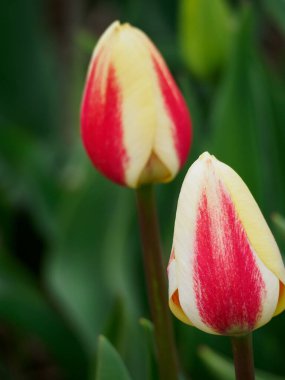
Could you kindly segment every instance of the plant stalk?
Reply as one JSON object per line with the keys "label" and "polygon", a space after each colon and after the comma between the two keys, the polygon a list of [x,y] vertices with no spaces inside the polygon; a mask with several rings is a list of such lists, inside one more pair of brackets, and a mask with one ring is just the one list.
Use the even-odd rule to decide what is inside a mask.
{"label": "plant stalk", "polygon": [[143,256],[149,303],[151,312],[152,319],[154,324],[155,338],[158,361],[159,372],[161,380],[178,380],[178,366],[174,341],[174,337],[168,304],[166,277],[166,272],[164,268],[163,262],[158,220],[153,185],[148,185],[140,188],[136,191],[139,222],[143,252]]}
{"label": "plant stalk", "polygon": [[253,357],[252,338],[252,333],[238,337],[231,337],[235,368],[236,380],[255,380],[254,361]]}

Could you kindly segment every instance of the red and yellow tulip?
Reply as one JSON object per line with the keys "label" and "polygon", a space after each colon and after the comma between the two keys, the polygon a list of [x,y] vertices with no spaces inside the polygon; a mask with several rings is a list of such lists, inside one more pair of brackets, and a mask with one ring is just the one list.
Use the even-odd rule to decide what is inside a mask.
{"label": "red and yellow tulip", "polygon": [[187,158],[191,140],[191,125],[189,113],[184,100],[162,57],[154,45],[142,31],[127,24],[121,24],[115,21],[105,32],[99,40],[92,57],[86,81],[81,110],[81,129],[83,142],[88,154],[96,168],[110,179],[120,184],[135,188],[145,183],[171,181]]}
{"label": "red and yellow tulip", "polygon": [[208,333],[227,335],[238,335],[247,333],[265,324],[273,317],[285,309],[285,269],[279,250],[272,234],[258,206],[246,185],[234,170],[206,152],[190,167],[183,183],[179,198],[175,224],[173,246],[168,268],[169,286],[169,302],[171,310],[177,318]]}

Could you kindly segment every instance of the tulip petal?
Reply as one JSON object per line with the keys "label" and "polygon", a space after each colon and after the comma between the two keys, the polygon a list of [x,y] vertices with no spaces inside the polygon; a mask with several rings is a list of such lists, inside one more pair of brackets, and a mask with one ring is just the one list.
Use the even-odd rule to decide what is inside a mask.
{"label": "tulip petal", "polygon": [[105,82],[102,78],[97,80],[100,75],[100,70],[96,67],[100,65],[100,55],[98,60],[93,62],[93,66],[89,75],[90,79],[87,83],[84,98],[82,103],[81,122],[84,127],[82,130],[82,139],[88,153],[96,167],[109,178],[121,184],[125,182],[124,165],[128,160],[126,151],[123,144],[123,134],[120,110],[120,92],[117,81],[115,71],[113,66],[105,67]]}
{"label": "tulip petal", "polygon": [[239,334],[247,332],[264,324],[270,320],[276,308],[279,292],[279,282],[277,278],[263,263],[257,255],[247,235],[247,231],[240,218],[234,201],[217,169],[217,160],[208,154],[204,154],[192,165],[187,174],[182,187],[178,203],[174,235],[174,242],[176,257],[176,269],[180,303],[185,313],[195,326],[207,332],[221,334]]}
{"label": "tulip petal", "polygon": [[95,166],[105,175],[116,182],[135,188],[145,183],[162,182],[170,181],[176,174],[187,158],[191,140],[191,124],[189,112],[183,98],[176,85],[162,57],[155,47],[144,33],[128,24],[122,24],[115,22],[107,30],[100,39],[94,51],[88,72],[81,111],[82,138],[87,151]]}
{"label": "tulip petal", "polygon": [[[81,110],[82,139],[86,149],[94,164],[99,170],[111,179],[121,184],[125,182],[124,168],[128,160],[127,154],[123,142],[123,132],[120,108],[121,100],[121,95],[114,67],[108,63],[109,61],[106,57],[107,52],[100,47],[103,45],[102,40],[95,50],[90,66],[82,103]],[[103,42],[110,37],[117,25],[115,22],[107,31],[103,38]]]}
{"label": "tulip petal", "polygon": [[[122,93],[122,112],[124,131],[124,142],[129,159],[126,169],[126,181],[131,187],[136,187],[140,181],[140,174],[148,163],[150,157],[154,154],[166,168],[165,177],[160,178],[160,182],[166,182],[172,179],[186,159],[190,144],[191,124],[188,110],[183,99],[166,67],[165,62],[154,46],[143,32],[126,24],[121,27],[120,40],[116,44],[112,59],[116,68],[116,72]],[[126,51],[130,52],[127,61],[125,55]],[[181,133],[178,137],[177,130]]]}
{"label": "tulip petal", "polygon": [[280,284],[279,297],[278,302],[274,315],[275,316],[279,314],[285,310],[285,287],[281,281],[280,280]]}
{"label": "tulip petal", "polygon": [[[159,124],[156,135],[155,150],[163,162],[169,162],[169,147],[161,142],[165,140],[165,142],[174,140],[176,153],[178,156],[180,167],[184,164],[187,158],[191,141],[191,133],[189,112],[186,104],[171,75],[160,54],[157,51],[153,53],[153,62],[158,77],[161,93],[163,97],[163,102],[165,110],[168,114],[171,120],[171,124],[168,129],[163,128],[163,123]],[[176,173],[177,169],[174,161],[170,167],[173,167],[172,171]]]}
{"label": "tulip petal", "polygon": [[160,182],[164,179],[166,180],[165,181],[170,178],[172,178],[172,176],[170,172],[166,166],[160,160],[155,153],[151,153],[151,155],[149,159],[139,177],[138,184],[137,182],[138,186],[148,183]]}
{"label": "tulip petal", "polygon": [[169,286],[169,306],[173,314],[180,320],[185,323],[189,325],[193,325],[189,319],[184,312],[181,306],[179,299],[179,293],[177,288],[176,275],[175,260],[174,255],[173,253],[170,259],[169,264],[167,270],[168,274]]}
{"label": "tulip petal", "polygon": [[[116,43],[112,52],[112,61],[116,69],[116,74],[122,94],[122,118],[124,145],[128,154],[129,160],[126,169],[126,182],[132,187],[136,187],[141,173],[149,160],[152,151],[156,119],[153,89],[153,74],[149,54],[145,46],[140,42],[128,24],[120,27],[120,32]],[[125,56],[128,51],[128,57]]]}
{"label": "tulip petal", "polygon": [[275,274],[284,285],[285,283],[285,270],[281,255],[275,240],[257,204],[246,185],[235,171],[228,166],[217,160],[217,170],[230,194],[242,224],[247,234],[249,240],[254,250],[265,266]]}

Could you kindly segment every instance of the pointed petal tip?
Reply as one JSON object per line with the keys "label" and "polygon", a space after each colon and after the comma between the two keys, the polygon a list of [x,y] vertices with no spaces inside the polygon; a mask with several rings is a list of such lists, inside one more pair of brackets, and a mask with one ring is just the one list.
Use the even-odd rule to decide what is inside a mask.
{"label": "pointed petal tip", "polygon": [[104,36],[108,36],[112,34],[115,31],[119,31],[120,27],[121,26],[120,21],[116,20],[114,21],[110,24],[102,35],[100,39],[101,41],[103,37],[104,39]]}
{"label": "pointed petal tip", "polygon": [[132,25],[128,22],[124,22],[122,23],[118,20],[117,20],[112,23],[111,24],[107,29],[105,33],[108,31],[117,32],[127,31],[131,29],[133,30],[137,30],[137,28]]}
{"label": "pointed petal tip", "polygon": [[119,20],[117,20],[113,21],[110,25],[109,28],[119,27],[121,24]]}
{"label": "pointed petal tip", "polygon": [[211,154],[207,151],[206,151],[200,155],[198,159],[198,160],[207,162],[208,163],[212,163],[212,162],[217,160],[215,156]]}
{"label": "pointed petal tip", "polygon": [[202,160],[211,158],[211,156],[208,151],[203,152],[199,157],[199,160]]}

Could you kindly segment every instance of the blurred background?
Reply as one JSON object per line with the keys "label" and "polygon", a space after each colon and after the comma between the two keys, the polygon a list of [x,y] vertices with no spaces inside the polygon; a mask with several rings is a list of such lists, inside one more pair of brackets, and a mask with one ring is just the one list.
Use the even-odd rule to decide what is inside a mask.
{"label": "blurred background", "polygon": [[[99,36],[113,20],[127,21],[143,29],[162,52],[186,99],[192,115],[194,138],[189,160],[182,173],[170,184],[156,187],[165,258],[167,263],[171,246],[176,204],[182,180],[189,165],[206,149],[233,167],[245,180],[259,204],[283,252],[285,248],[285,150],[285,0],[236,1],[218,0],[15,0],[0,2],[0,262],[0,379],[105,379],[156,380],[157,376],[154,362],[153,339],[147,304],[133,191],[111,184],[93,169],[82,148],[79,130],[79,111],[86,70],[94,46]],[[177,343],[185,379],[233,379],[230,342],[227,338],[208,335],[174,320]],[[285,313],[254,333],[255,360],[260,379],[285,380]],[[118,374],[106,376],[111,367]]]}

